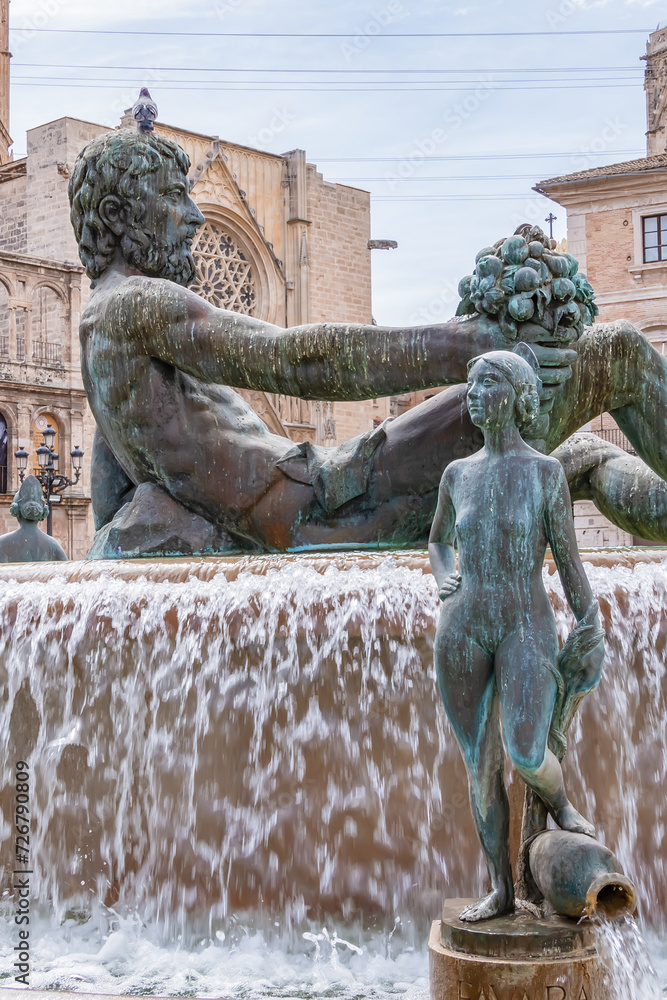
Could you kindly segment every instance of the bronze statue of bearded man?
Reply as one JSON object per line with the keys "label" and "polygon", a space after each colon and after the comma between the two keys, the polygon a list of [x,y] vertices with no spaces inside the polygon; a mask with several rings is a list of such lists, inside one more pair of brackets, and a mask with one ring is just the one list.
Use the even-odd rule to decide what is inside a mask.
{"label": "bronze statue of bearded man", "polygon": [[[516,337],[492,315],[479,313],[431,326],[405,329],[326,322],[285,329],[213,306],[186,288],[196,272],[190,246],[203,217],[189,194],[189,159],[175,143],[155,133],[121,129],[96,138],[79,155],[69,183],[71,215],[81,258],[94,288],[80,325],[82,375],[98,430],[94,447],[92,486],[96,527],[105,529],[93,551],[105,556],[129,554],[118,531],[110,541],[114,516],[136,491],[129,510],[140,525],[142,505],[154,508],[159,495],[181,518],[214,530],[216,543],[199,551],[232,549],[290,551],[312,548],[410,546],[427,540],[444,466],[479,449],[482,437],[468,418],[465,401],[466,364],[472,357],[497,349],[511,349]],[[576,340],[571,326],[546,327],[538,318],[519,323],[517,337],[531,343],[539,362],[542,387],[538,446],[551,452],[588,420],[606,410],[611,411],[645,462],[600,443],[593,450],[587,436],[567,445],[562,457],[575,497],[591,496],[609,518],[641,537],[667,540],[667,496],[662,476],[667,476],[667,365],[628,322],[589,327]],[[234,388],[260,390],[311,399],[360,400],[444,385],[452,386],[419,406],[333,449],[294,443],[271,432]],[[131,553],[185,551],[178,541],[152,543],[138,532]]]}

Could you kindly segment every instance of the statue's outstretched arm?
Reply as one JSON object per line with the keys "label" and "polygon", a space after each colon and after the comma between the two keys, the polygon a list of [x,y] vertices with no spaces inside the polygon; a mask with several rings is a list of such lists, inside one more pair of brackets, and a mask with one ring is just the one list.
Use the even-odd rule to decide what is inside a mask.
{"label": "statue's outstretched arm", "polygon": [[571,500],[564,469],[558,464],[550,467],[550,481],[547,485],[546,530],[555,563],[562,583],[566,598],[578,621],[582,619],[594,599],[590,585],[582,564],[579,554],[571,508]]}
{"label": "statue's outstretched arm", "polygon": [[203,380],[237,387],[285,394],[308,399],[349,400],[385,396],[423,388],[465,382],[467,361],[477,354],[506,345],[498,327],[482,317],[419,328],[392,328],[339,323],[323,323],[284,329],[247,316],[220,309],[172,282],[155,279],[135,278],[126,283],[122,309],[124,329],[131,329],[134,340],[141,337],[143,351]]}

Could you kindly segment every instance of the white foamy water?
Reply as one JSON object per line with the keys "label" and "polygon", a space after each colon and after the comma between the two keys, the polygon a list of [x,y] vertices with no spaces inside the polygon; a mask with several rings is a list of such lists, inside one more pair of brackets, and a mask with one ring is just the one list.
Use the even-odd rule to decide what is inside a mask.
{"label": "white foamy water", "polygon": [[[254,931],[240,921],[237,926],[188,950],[175,941],[168,948],[153,941],[149,930],[137,919],[109,916],[106,932],[93,920],[83,923],[69,918],[56,928],[52,922],[38,922],[29,988],[123,995],[211,997],[247,1000],[264,997],[351,1000],[428,1000],[428,955],[423,941],[412,943],[414,929],[397,927],[393,935],[313,925],[289,935]],[[615,992],[609,1000],[658,1000],[667,996],[667,945],[649,932],[646,945],[633,920],[619,925],[607,924],[598,932],[598,949],[610,968]],[[0,924],[0,986],[16,985],[11,977],[13,934],[6,921]]]}
{"label": "white foamy water", "polygon": [[663,964],[660,944],[656,941],[656,949],[658,953],[657,963],[653,960],[648,947],[634,919],[628,918],[615,922],[603,919],[595,922],[595,944],[598,953],[609,970],[613,993],[608,1000],[660,1000],[663,995],[660,977],[656,968],[656,964]]}
{"label": "white foamy water", "polygon": [[[438,914],[443,897],[480,894],[484,873],[469,814],[463,768],[436,691],[431,648],[439,602],[432,577],[388,557],[378,567],[318,570],[297,560],[264,575],[243,571],[231,582],[221,572],[206,579],[118,579],[112,575],[72,581],[62,577],[6,585],[0,594],[0,743],[4,768],[0,785],[7,793],[14,759],[29,757],[34,776],[32,844],[34,897],[45,913],[32,940],[32,986],[98,992],[233,997],[427,997],[427,921]],[[664,940],[667,875],[663,842],[667,813],[667,688],[664,617],[667,600],[667,570],[656,563],[588,571],[608,625],[608,656],[600,690],[588,698],[572,731],[565,770],[571,794],[638,885],[654,963],[667,986]],[[557,580],[545,578],[562,638],[572,623]],[[11,976],[12,924],[5,922],[0,932],[0,975]],[[12,849],[10,816],[5,816],[0,836],[4,864]]]}
{"label": "white foamy water", "polygon": [[[363,997],[372,1000],[428,1000],[428,958],[423,945],[413,946],[398,929],[393,936],[361,932],[352,928],[341,930],[311,925],[307,931],[301,928],[289,935],[251,930],[241,923],[213,939],[204,940],[195,948],[185,949],[176,941],[169,948],[155,943],[146,928],[137,919],[110,917],[111,930],[104,934],[98,927],[69,920],[57,928],[48,923],[38,926],[30,982],[30,989],[56,989],[105,994],[210,997],[249,1000],[256,998],[312,998],[329,997],[346,1000]],[[0,986],[16,986],[12,979],[12,931],[5,925],[0,930]]]}

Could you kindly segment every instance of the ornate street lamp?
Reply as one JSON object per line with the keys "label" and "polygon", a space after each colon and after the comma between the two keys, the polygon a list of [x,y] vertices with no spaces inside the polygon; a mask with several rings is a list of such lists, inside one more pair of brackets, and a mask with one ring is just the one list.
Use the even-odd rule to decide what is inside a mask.
{"label": "ornate street lamp", "polygon": [[29,456],[27,451],[21,447],[15,452],[15,456],[17,467],[19,474],[20,482],[23,482]]}
{"label": "ornate street lamp", "polygon": [[[73,480],[64,475],[59,473],[59,456],[54,447],[56,432],[52,426],[48,424],[43,433],[43,442],[35,451],[39,468],[36,477],[40,482],[49,511],[47,519],[47,534],[52,536],[52,505],[61,502],[61,493],[69,487],[77,484],[81,476],[84,451],[77,446],[70,452],[71,461],[74,472]],[[21,447],[15,452],[16,462],[20,483],[24,481],[29,455],[25,449]]]}
{"label": "ornate street lamp", "polygon": [[52,450],[55,442],[56,432],[52,426],[48,423],[43,433],[44,445],[50,450]]}

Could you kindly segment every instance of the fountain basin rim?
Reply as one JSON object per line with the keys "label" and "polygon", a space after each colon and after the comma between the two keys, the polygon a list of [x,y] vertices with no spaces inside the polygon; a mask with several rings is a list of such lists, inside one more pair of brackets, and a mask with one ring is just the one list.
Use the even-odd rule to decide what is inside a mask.
{"label": "fountain basin rim", "polygon": [[[206,582],[221,575],[233,582],[242,572],[263,575],[295,565],[309,568],[321,574],[330,569],[347,572],[352,569],[373,570],[389,561],[398,566],[416,570],[424,574],[431,574],[428,556],[424,550],[396,550],[369,552],[365,550],[351,550],[343,552],[313,552],[297,554],[262,554],[198,557],[152,558],[125,560],[109,560],[49,563],[17,563],[0,565],[0,583],[14,581],[20,584],[46,580],[55,576],[69,584],[104,578],[128,580],[147,579],[151,582],[182,583],[195,579]],[[626,548],[581,550],[582,561],[600,567],[633,567],[641,563],[667,563],[667,549]],[[556,570],[549,552],[544,562],[551,574]]]}

